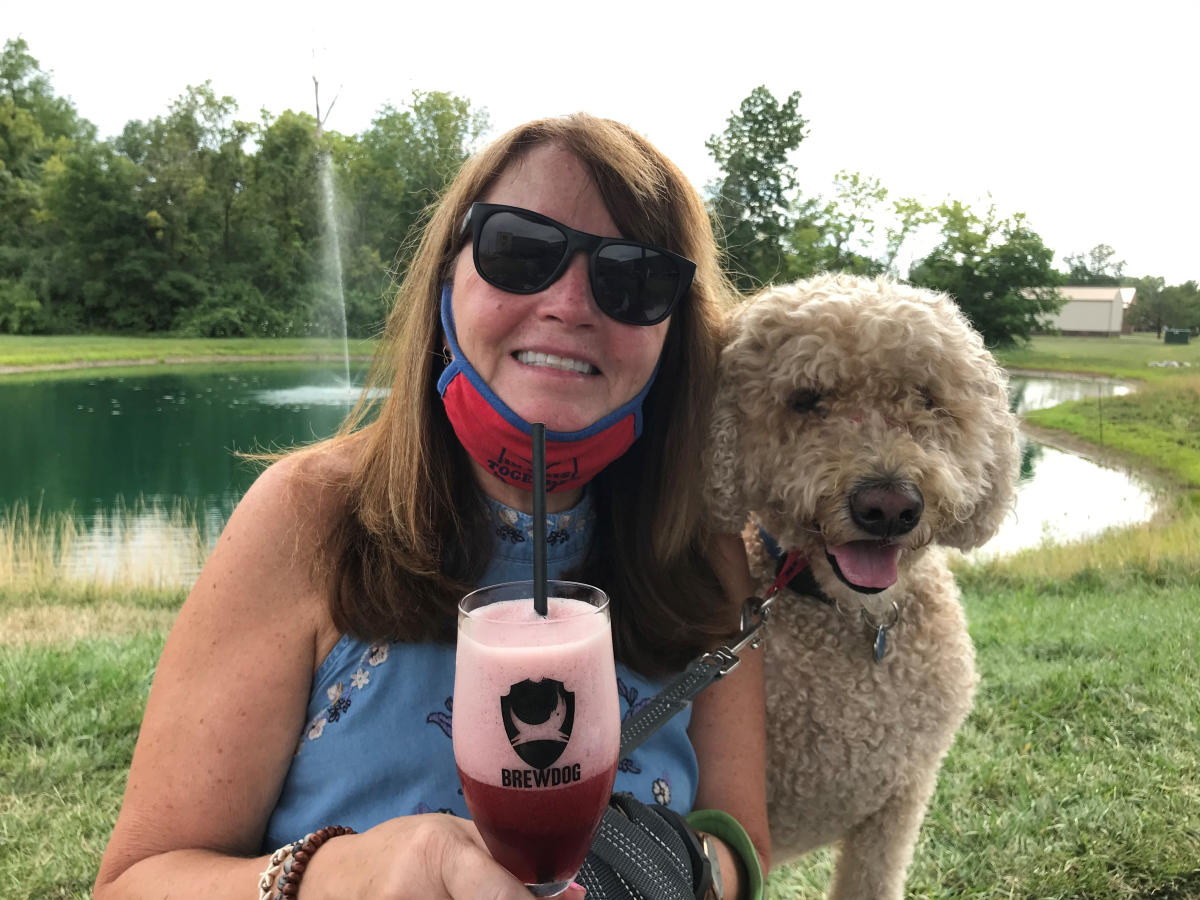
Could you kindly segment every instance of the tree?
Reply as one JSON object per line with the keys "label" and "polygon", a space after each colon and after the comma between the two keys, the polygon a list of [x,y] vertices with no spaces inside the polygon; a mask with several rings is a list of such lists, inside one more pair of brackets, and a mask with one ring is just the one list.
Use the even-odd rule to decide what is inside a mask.
{"label": "tree", "polygon": [[709,207],[718,235],[723,235],[728,264],[739,287],[747,289],[788,275],[786,238],[792,227],[790,209],[796,186],[795,169],[788,157],[806,137],[807,121],[798,112],[801,92],[792,92],[781,104],[765,86],[758,86],[742,102],[738,111],[728,118],[725,131],[705,142],[708,150],[722,172],[710,186]]}
{"label": "tree", "polygon": [[1173,328],[1183,328],[1195,331],[1200,328],[1200,287],[1195,280],[1178,285],[1168,286],[1162,292],[1164,326]]}
{"label": "tree", "polygon": [[47,164],[43,185],[45,204],[43,228],[54,251],[41,281],[41,294],[54,315],[53,327],[61,329],[64,323],[91,330],[154,331],[171,327],[172,311],[164,307],[155,285],[173,269],[172,260],[162,245],[163,222],[143,203],[139,188],[146,181],[143,169],[105,143],[86,146],[54,158]]}
{"label": "tree", "polygon": [[[787,239],[789,278],[804,278],[823,271],[843,271],[861,275],[873,275],[894,271],[895,261],[903,244],[918,228],[932,220],[932,214],[915,198],[904,198],[887,203],[888,191],[877,178],[842,171],[834,178],[833,199],[814,198],[797,204],[794,223]],[[882,244],[878,233],[882,224],[884,235]]]}
{"label": "tree", "polygon": [[1115,251],[1110,245],[1098,244],[1089,251],[1066,256],[1064,260],[1068,267],[1066,283],[1076,285],[1116,286],[1122,284],[1122,275],[1125,265],[1125,261],[1115,260]]}
{"label": "tree", "polygon": [[1165,287],[1165,279],[1157,276],[1147,276],[1137,279],[1127,278],[1123,280],[1125,286],[1135,288],[1134,302],[1125,312],[1125,322],[1134,330],[1161,332],[1165,324],[1165,309],[1161,295]]}
{"label": "tree", "polygon": [[324,229],[318,201],[318,158],[327,153],[344,188],[342,258],[348,324],[354,334],[373,332],[385,316],[387,291],[397,249],[463,162],[487,126],[487,115],[462,98],[440,92],[416,92],[404,108],[385,107],[362,137],[321,131],[312,115],[287,111],[274,119],[264,111],[259,123],[238,120],[234,98],[216,95],[209,82],[186,88],[161,117],[128,123],[119,137],[97,143],[93,126],[78,117],[69,101],[56,97],[24,41],[8,41],[0,54],[0,331],[175,331],[211,335],[271,335],[325,333],[330,321],[342,322],[321,286],[319,266]]}
{"label": "tree", "polygon": [[94,144],[95,127],[78,116],[70,101],[54,96],[49,77],[29,52],[27,43],[20,38],[6,42],[0,54],[0,331],[28,333],[54,327],[60,329],[70,328],[70,317],[59,317],[46,300],[44,276],[53,269],[50,260],[61,250],[49,239],[44,224],[43,174],[49,163],[76,148]]}
{"label": "tree", "polygon": [[49,143],[59,139],[90,141],[95,139],[95,128],[91,123],[80,117],[70,101],[54,95],[49,75],[41,70],[39,63],[29,52],[28,44],[23,38],[9,39],[0,53],[0,102],[28,111],[37,124],[42,135]]}
{"label": "tree", "polygon": [[356,138],[339,138],[332,143],[332,152],[347,199],[343,247],[348,329],[363,334],[376,330],[386,313],[383,300],[392,277],[402,277],[407,263],[406,242],[428,207],[439,197],[487,128],[487,112],[472,108],[468,100],[449,93],[415,91],[405,108],[384,105],[368,129]]}
{"label": "tree", "polygon": [[1055,289],[1062,277],[1052,268],[1053,253],[1027,224],[1022,213],[1006,219],[998,219],[993,205],[982,218],[960,202],[944,203],[937,210],[943,241],[909,271],[912,283],[949,293],[990,346],[1007,345],[1028,339],[1044,318],[1061,307],[1063,300]]}
{"label": "tree", "polygon": [[883,269],[869,254],[876,227],[876,214],[879,207],[886,199],[887,191],[876,178],[842,171],[834,177],[834,199],[827,200],[819,196],[796,204],[794,221],[785,243],[788,253],[787,278],[805,278],[822,271],[838,270],[860,274],[876,274]]}

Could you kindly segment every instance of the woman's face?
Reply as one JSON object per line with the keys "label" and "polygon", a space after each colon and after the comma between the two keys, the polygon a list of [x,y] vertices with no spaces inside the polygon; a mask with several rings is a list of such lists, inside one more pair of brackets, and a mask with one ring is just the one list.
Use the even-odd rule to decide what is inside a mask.
{"label": "woman's face", "polygon": [[[470,244],[458,256],[454,269],[452,303],[459,346],[475,369],[502,401],[528,422],[544,422],[549,430],[574,431],[586,428],[632,399],[647,383],[662,351],[670,319],[649,327],[623,324],[602,313],[592,297],[586,253],[577,253],[562,276],[545,290],[531,295],[510,294],[485,282],[475,271]],[[506,168],[481,201],[521,207],[545,215],[575,229],[602,236],[622,237],[579,158],[563,148],[543,143]]]}

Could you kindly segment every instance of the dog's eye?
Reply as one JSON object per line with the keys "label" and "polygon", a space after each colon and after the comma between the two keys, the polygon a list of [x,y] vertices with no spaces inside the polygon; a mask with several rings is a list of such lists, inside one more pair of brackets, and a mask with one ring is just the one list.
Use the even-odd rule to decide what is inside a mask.
{"label": "dog's eye", "polygon": [[933,395],[929,388],[922,387],[918,390],[926,410],[932,410],[937,404]]}
{"label": "dog's eye", "polygon": [[822,396],[820,393],[814,390],[800,390],[792,396],[790,405],[793,411],[802,414],[806,414],[812,412],[820,412],[820,407]]}

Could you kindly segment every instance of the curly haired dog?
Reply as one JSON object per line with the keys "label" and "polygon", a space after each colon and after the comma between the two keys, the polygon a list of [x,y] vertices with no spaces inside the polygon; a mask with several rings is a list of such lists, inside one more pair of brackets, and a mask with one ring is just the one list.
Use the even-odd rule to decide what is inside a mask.
{"label": "curly haired dog", "polygon": [[709,491],[718,527],[740,531],[750,511],[753,522],[744,532],[757,583],[764,589],[776,579],[775,550],[796,551],[808,567],[775,597],[765,647],[768,705],[768,797],[774,859],[783,862],[820,845],[841,841],[831,896],[872,900],[899,898],[940,763],[970,708],[978,675],[958,592],[938,545],[969,550],[993,535],[1012,503],[1018,460],[1017,423],[1008,406],[1005,376],[950,298],[885,279],[829,275],[760,293],[737,312],[723,356],[714,422]]}

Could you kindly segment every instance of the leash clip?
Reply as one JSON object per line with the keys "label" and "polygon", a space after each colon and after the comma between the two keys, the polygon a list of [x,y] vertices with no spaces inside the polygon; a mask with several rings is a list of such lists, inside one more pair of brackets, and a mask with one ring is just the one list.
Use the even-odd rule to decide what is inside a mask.
{"label": "leash clip", "polygon": [[721,646],[705,654],[701,659],[703,663],[714,666],[718,669],[716,678],[720,678],[728,674],[738,667],[741,661],[734,650],[725,646]]}
{"label": "leash clip", "polygon": [[752,649],[758,649],[762,642],[762,631],[769,621],[771,609],[774,601],[772,595],[765,598],[751,597],[744,602],[741,615],[741,629],[738,640],[730,649],[732,653],[736,654],[748,647]]}
{"label": "leash clip", "polygon": [[744,602],[741,614],[741,628],[737,640],[730,646],[721,646],[707,653],[702,659],[705,663],[717,666],[719,673],[717,677],[722,677],[733,671],[741,662],[739,654],[747,648],[758,649],[761,645],[763,638],[762,631],[768,621],[773,598],[750,597]]}

